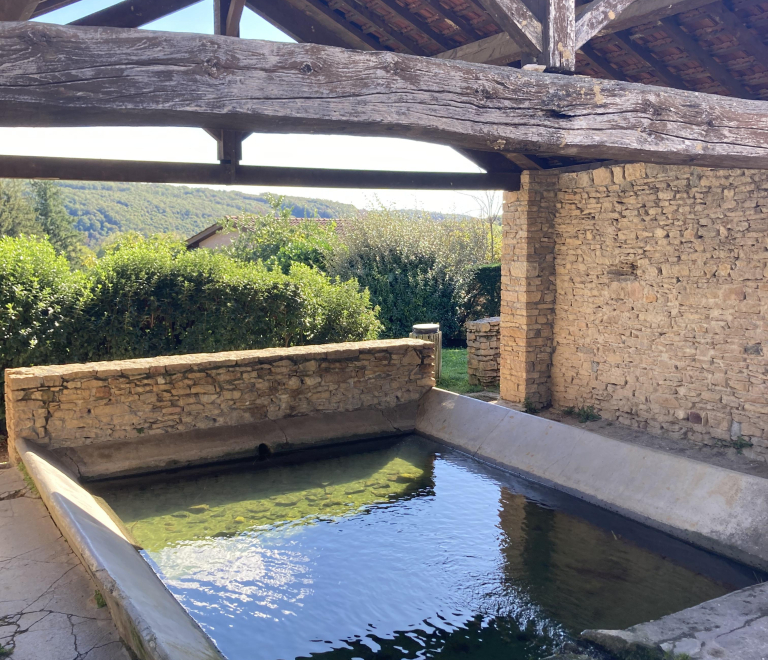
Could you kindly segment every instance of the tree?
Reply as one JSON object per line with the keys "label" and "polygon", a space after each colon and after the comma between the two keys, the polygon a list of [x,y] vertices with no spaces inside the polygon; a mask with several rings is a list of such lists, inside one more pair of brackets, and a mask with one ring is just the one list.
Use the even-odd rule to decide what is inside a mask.
{"label": "tree", "polygon": [[34,209],[40,230],[47,236],[57,253],[65,256],[72,263],[79,264],[83,259],[83,237],[81,233],[74,229],[74,219],[66,212],[59,187],[51,181],[33,181],[32,186],[34,197]]}
{"label": "tree", "polygon": [[26,234],[38,233],[40,229],[35,220],[35,211],[28,201],[24,193],[24,188],[21,182],[13,180],[0,180],[0,235],[15,236]]}

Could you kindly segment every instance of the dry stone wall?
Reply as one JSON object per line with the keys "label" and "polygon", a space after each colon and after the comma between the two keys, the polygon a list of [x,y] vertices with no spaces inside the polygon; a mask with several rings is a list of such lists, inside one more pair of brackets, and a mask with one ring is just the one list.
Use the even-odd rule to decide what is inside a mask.
{"label": "dry stone wall", "polygon": [[481,385],[485,387],[498,386],[500,377],[500,335],[501,321],[500,317],[491,317],[467,322],[466,326],[467,334],[467,360],[468,380],[470,385]]}
{"label": "dry stone wall", "polygon": [[428,342],[408,339],[166,357],[122,361],[6,370],[6,408],[10,442],[23,437],[53,449],[80,446],[152,435],[236,425],[327,412],[343,412],[369,408],[385,409],[416,401],[434,385],[434,346]]}
{"label": "dry stone wall", "polygon": [[[551,211],[555,301],[552,327],[550,395],[556,407],[593,405],[606,417],[665,436],[683,437],[707,443],[753,443],[755,452],[768,457],[768,172],[629,164],[575,173],[527,177],[522,195],[549,195],[550,202],[538,214]],[[505,327],[519,328],[514,337],[503,338],[502,361],[518,351],[519,335],[532,336],[548,318],[516,315],[510,306],[519,304],[520,282],[508,272],[502,286],[507,295]],[[507,195],[507,226],[520,224],[519,193]],[[502,384],[502,393],[513,391],[516,386]]]}

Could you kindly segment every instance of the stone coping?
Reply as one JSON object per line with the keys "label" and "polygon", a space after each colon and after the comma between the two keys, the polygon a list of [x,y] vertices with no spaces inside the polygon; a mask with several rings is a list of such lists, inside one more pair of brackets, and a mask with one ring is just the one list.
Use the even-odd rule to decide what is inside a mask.
{"label": "stone coping", "polygon": [[699,546],[763,570],[768,569],[768,479],[762,478],[609,438],[581,429],[438,389],[431,389],[420,401],[416,427],[417,432],[466,452],[476,458],[520,474],[641,522]]}
{"label": "stone coping", "polygon": [[45,386],[59,386],[64,379],[89,378],[106,378],[118,376],[155,375],[232,366],[239,366],[271,363],[286,359],[302,362],[320,359],[341,359],[358,357],[360,353],[383,351],[394,353],[404,353],[410,348],[432,348],[432,343],[415,339],[381,340],[254,350],[179,355],[77,364],[55,365],[9,369],[5,371],[6,388],[10,390],[32,389]]}

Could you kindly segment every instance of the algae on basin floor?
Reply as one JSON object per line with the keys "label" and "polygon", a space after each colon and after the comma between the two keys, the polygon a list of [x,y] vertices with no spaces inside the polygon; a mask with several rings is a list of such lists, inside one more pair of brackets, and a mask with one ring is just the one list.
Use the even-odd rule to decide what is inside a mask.
{"label": "algae on basin floor", "polygon": [[410,494],[430,484],[430,462],[423,456],[399,447],[384,452],[368,453],[333,460],[296,465],[286,470],[263,470],[231,471],[194,480],[180,479],[148,484],[139,489],[124,491],[119,498],[110,498],[115,510],[138,543],[149,552],[156,552],[167,546],[198,539],[228,537],[280,523],[295,522],[310,524],[319,519],[350,515],[371,504],[388,502]]}
{"label": "algae on basin floor", "polygon": [[596,507],[492,468],[447,448],[413,436],[388,447],[304,463],[191,472],[100,486],[103,495],[145,548],[144,554],[172,593],[231,660],[284,660],[321,656],[331,660],[401,660],[423,658],[475,660],[542,660],[558,650],[584,628],[622,628],[702,602],[755,581],[751,572]]}

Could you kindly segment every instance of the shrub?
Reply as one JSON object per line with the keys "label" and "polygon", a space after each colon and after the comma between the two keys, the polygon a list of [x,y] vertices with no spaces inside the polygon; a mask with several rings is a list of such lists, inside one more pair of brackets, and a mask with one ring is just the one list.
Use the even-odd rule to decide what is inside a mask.
{"label": "shrub", "polygon": [[339,245],[335,222],[324,225],[312,220],[304,220],[292,225],[290,208],[282,208],[284,198],[267,196],[272,208],[272,212],[264,215],[245,215],[231,219],[224,223],[225,231],[237,231],[241,228],[232,244],[225,249],[229,255],[241,261],[254,262],[262,261],[269,269],[278,268],[287,274],[294,263],[304,264],[325,270],[329,256]]}
{"label": "shrub", "polygon": [[491,317],[496,317],[500,315],[501,305],[501,263],[483,265],[477,268],[471,281],[469,289],[469,303],[472,319]]}
{"label": "shrub", "polygon": [[364,214],[345,230],[343,246],[333,254],[329,264],[329,271],[343,280],[354,279],[370,292],[371,301],[379,307],[385,337],[407,337],[414,323],[439,322],[447,340],[462,337],[464,323],[467,319],[470,295],[469,285],[477,264],[482,263],[487,252],[488,233],[482,221],[434,221],[427,217],[415,217],[411,214],[381,210]]}
{"label": "shrub", "polygon": [[183,243],[164,237],[145,238],[130,234],[113,243],[95,266],[82,273],[72,272],[65,258],[57,256],[46,240],[25,237],[0,239],[0,368],[45,364],[145,357],[160,355],[252,349],[277,346],[375,339],[382,328],[366,291],[361,294],[356,281],[341,283],[308,266],[294,265],[288,274],[268,268],[261,263],[241,263],[220,252],[205,250],[187,251]]}

